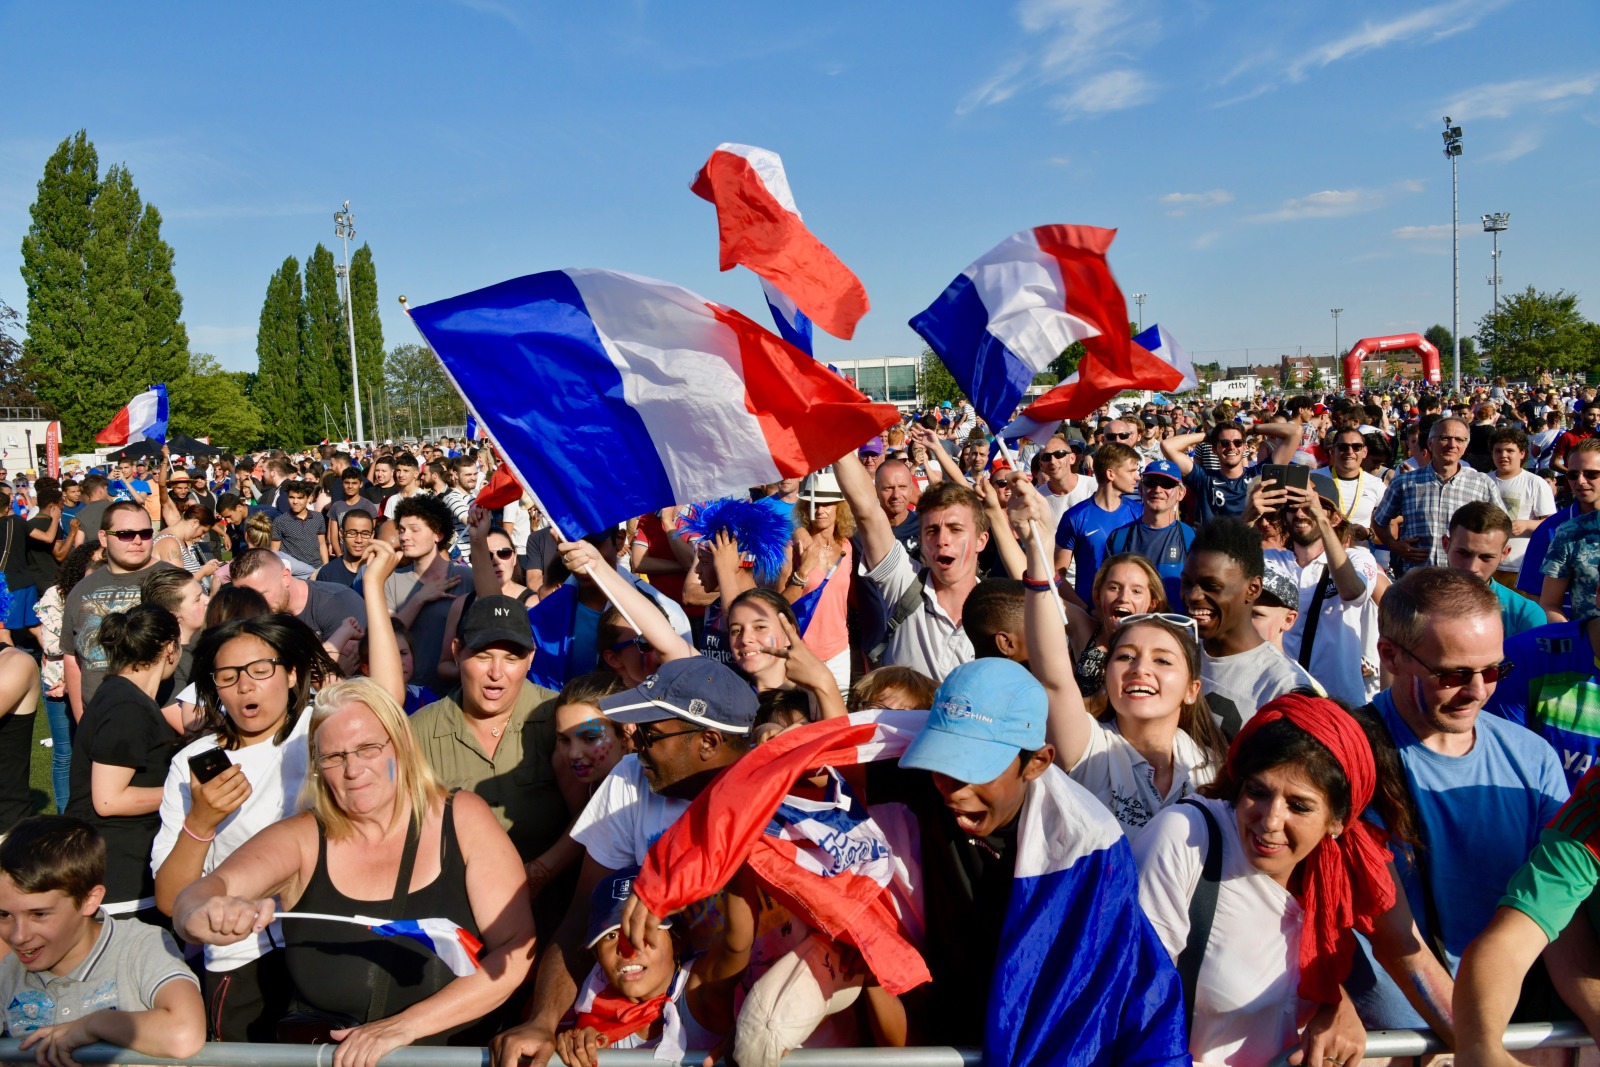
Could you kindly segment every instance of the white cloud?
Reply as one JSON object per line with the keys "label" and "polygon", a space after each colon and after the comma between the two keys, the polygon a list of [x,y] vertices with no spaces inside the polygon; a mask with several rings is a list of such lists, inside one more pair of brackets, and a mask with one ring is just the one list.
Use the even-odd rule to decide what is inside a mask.
{"label": "white cloud", "polygon": [[1507,0],[1449,0],[1379,23],[1365,22],[1360,28],[1310,50],[1288,66],[1286,74],[1290,81],[1302,81],[1310,69],[1319,69],[1338,61],[1420,38],[1430,42],[1471,29],[1482,17]]}
{"label": "white cloud", "polygon": [[1484,155],[1486,160],[1501,162],[1509,162],[1535,151],[1543,145],[1543,135],[1537,131],[1525,130],[1517,133],[1505,146],[1498,150]]}
{"label": "white cloud", "polygon": [[1142,74],[1132,69],[1111,71],[1091,77],[1069,93],[1059,95],[1052,99],[1051,106],[1067,120],[1128,109],[1145,103],[1154,98],[1156,86]]}
{"label": "white cloud", "polygon": [[1410,225],[1397,228],[1392,231],[1392,236],[1399,240],[1412,241],[1425,241],[1442,239],[1451,237],[1452,227],[1448,224],[1436,224],[1432,225]]}
{"label": "white cloud", "polygon": [[1171,193],[1160,196],[1158,202],[1168,207],[1168,214],[1175,217],[1182,216],[1192,208],[1209,208],[1232,202],[1235,196],[1225,189],[1214,189],[1207,192],[1191,193]]}
{"label": "white cloud", "polygon": [[1194,240],[1191,245],[1192,250],[1202,251],[1213,245],[1222,235],[1222,231],[1210,231],[1201,235]]}
{"label": "white cloud", "polygon": [[1579,97],[1592,96],[1600,86],[1600,71],[1577,76],[1556,76],[1483,85],[1464,91],[1442,109],[1441,113],[1450,115],[1453,122],[1469,119],[1492,118],[1506,118],[1518,111],[1535,106],[1558,107]]}
{"label": "white cloud", "polygon": [[957,115],[1006,102],[1018,95],[1069,82],[1076,87],[1052,100],[1052,105],[1069,117],[1119,110],[1146,102],[1154,96],[1155,86],[1135,70],[1106,70],[1108,66],[1127,63],[1134,45],[1152,43],[1159,34],[1159,22],[1141,13],[1142,4],[1136,0],[1020,0],[1013,13],[1028,43],[958,102]]}
{"label": "white cloud", "polygon": [[1273,222],[1334,217],[1356,214],[1376,209],[1384,202],[1384,194],[1375,190],[1350,189],[1346,190],[1323,190],[1301,197],[1285,200],[1277,210],[1251,217],[1253,222]]}

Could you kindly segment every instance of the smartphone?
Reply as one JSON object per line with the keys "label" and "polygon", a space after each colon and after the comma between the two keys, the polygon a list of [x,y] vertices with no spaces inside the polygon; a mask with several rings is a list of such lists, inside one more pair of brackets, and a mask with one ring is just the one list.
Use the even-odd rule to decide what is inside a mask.
{"label": "smartphone", "polygon": [[232,766],[231,760],[225,751],[219,748],[213,748],[189,758],[189,766],[196,779],[201,783],[209,782]]}
{"label": "smartphone", "polygon": [[1284,465],[1286,474],[1285,483],[1289,488],[1304,489],[1309,488],[1310,468],[1302,464],[1295,463]]}
{"label": "smartphone", "polygon": [[1261,467],[1261,484],[1264,489],[1277,490],[1284,488],[1288,481],[1288,465],[1280,464],[1266,464]]}

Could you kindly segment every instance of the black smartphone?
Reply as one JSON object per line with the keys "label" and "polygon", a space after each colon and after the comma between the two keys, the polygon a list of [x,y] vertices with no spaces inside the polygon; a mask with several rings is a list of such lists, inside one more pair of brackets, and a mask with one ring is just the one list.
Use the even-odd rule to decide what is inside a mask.
{"label": "black smartphone", "polygon": [[1261,484],[1264,489],[1277,490],[1285,487],[1289,479],[1288,465],[1280,464],[1264,464],[1261,469]]}
{"label": "black smartphone", "polygon": [[219,748],[214,748],[190,757],[189,766],[196,779],[201,783],[209,782],[228,769],[232,764],[226,752]]}
{"label": "black smartphone", "polygon": [[1310,468],[1302,464],[1294,463],[1285,465],[1285,483],[1289,488],[1305,489],[1309,488],[1309,479],[1311,472]]}

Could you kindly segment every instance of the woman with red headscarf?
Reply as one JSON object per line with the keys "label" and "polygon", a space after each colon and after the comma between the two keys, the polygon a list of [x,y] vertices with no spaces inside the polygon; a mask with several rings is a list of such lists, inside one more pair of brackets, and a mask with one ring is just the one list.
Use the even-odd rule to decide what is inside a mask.
{"label": "woman with red headscarf", "polygon": [[[1361,933],[1369,938],[1377,958],[1436,1031],[1450,1041],[1451,980],[1420,938],[1391,866],[1388,844],[1416,845],[1401,766],[1382,726],[1365,724],[1332,700],[1293,693],[1269,702],[1246,723],[1230,747],[1224,772],[1202,795],[1159,812],[1135,844],[1142,905],[1182,975],[1190,1020],[1190,1049],[1195,1061],[1245,1067],[1269,1063],[1298,1044],[1291,1061],[1310,1067],[1351,1067],[1364,1053],[1364,1031],[1342,989]],[[1361,819],[1369,804],[1388,833]]]}

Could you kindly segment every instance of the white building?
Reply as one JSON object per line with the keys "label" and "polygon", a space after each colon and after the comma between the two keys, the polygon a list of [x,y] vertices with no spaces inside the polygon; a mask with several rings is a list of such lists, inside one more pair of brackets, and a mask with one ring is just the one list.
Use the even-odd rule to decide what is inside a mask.
{"label": "white building", "polygon": [[916,356],[883,356],[842,361],[831,364],[843,375],[854,381],[857,387],[874,401],[894,403],[903,410],[909,411],[917,405],[917,377],[919,362]]}

